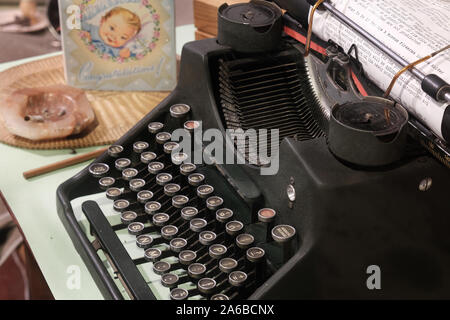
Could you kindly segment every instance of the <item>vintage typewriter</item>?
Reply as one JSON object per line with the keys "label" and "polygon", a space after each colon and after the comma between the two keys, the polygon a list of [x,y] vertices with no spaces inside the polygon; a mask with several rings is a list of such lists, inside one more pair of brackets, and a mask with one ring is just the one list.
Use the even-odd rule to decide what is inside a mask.
{"label": "vintage typewriter", "polygon": [[[77,249],[105,297],[115,299],[290,299],[313,298],[450,298],[450,227],[448,193],[450,186],[448,147],[395,103],[379,98],[383,93],[366,78],[357,60],[335,44],[314,39],[310,55],[304,59],[305,46],[281,32],[287,26],[298,35],[306,36],[306,29],[289,14],[282,15],[278,7],[264,1],[254,1],[249,4],[222,6],[219,11],[219,38],[187,43],[183,49],[178,87],[171,94],[92,164],[59,187],[57,194],[58,212]],[[279,129],[279,136],[272,145],[258,140],[258,148],[273,150],[267,159],[251,151],[247,140],[239,153],[244,163],[220,164],[211,153],[208,163],[193,164],[186,153],[177,151],[181,143],[172,141],[172,133],[181,128],[192,137],[192,146],[206,145],[195,133],[201,125],[203,129],[218,128],[225,137],[227,129]],[[369,290],[367,283],[369,267],[374,265],[381,269],[381,290]],[[261,169],[270,167],[279,154],[279,168],[275,175],[261,175]],[[379,110],[389,111],[388,128],[377,120]],[[224,140],[223,150],[235,149],[237,141]],[[260,19],[257,24],[243,23],[242,19]]]}

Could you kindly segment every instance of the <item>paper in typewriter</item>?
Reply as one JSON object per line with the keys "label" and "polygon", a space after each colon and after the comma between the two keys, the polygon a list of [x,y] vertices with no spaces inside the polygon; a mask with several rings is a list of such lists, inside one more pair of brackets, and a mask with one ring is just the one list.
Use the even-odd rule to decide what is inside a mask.
{"label": "paper in typewriter", "polygon": [[[450,44],[450,0],[342,0],[330,2],[339,10],[407,61],[411,63],[425,56]],[[324,40],[333,40],[347,51],[353,43],[357,46],[359,59],[364,67],[366,75],[383,90],[387,89],[393,77],[403,66],[400,66],[358,34],[340,22],[328,12],[324,11],[316,11],[313,24],[313,32]],[[415,116],[430,128],[434,133],[448,142],[450,137],[443,135],[443,119],[445,110],[448,104],[438,103],[422,91],[420,82],[409,72],[405,72],[397,81],[390,95],[399,102]],[[425,74],[437,74],[450,84],[450,49],[416,66]]]}

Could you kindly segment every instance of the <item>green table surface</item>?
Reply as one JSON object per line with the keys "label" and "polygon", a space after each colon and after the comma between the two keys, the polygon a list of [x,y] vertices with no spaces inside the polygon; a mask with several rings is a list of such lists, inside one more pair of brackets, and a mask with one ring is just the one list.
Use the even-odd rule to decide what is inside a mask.
{"label": "green table surface", "polygon": [[[24,171],[42,166],[72,157],[71,150],[33,150],[17,148],[0,143],[0,188],[20,226],[55,299],[99,299],[103,298],[81,258],[76,251],[65,229],[56,212],[56,189],[63,182],[73,176],[89,163],[86,162],[62,169],[27,180],[22,175]],[[194,39],[194,25],[189,25],[177,27],[177,53],[180,54],[183,44]],[[0,72],[23,63],[53,56],[62,53],[54,53],[0,64]],[[72,278],[79,269],[80,283],[79,288],[74,288]],[[100,148],[98,147],[76,149],[78,154],[87,152]]]}

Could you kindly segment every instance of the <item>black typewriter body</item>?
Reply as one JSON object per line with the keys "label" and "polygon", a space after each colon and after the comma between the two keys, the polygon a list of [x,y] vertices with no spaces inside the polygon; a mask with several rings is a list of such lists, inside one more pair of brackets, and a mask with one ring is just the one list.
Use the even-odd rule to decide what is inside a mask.
{"label": "black typewriter body", "polygon": [[[450,298],[450,239],[448,235],[450,206],[447,198],[450,182],[450,171],[432,156],[420,149],[419,143],[411,142],[415,150],[393,165],[370,169],[355,167],[339,160],[328,150],[326,132],[318,121],[309,122],[314,110],[309,110],[308,114],[293,124],[302,129],[286,134],[280,141],[278,174],[265,176],[260,175],[260,167],[248,164],[216,165],[203,165],[196,169],[206,177],[206,182],[214,187],[214,193],[224,199],[224,206],[234,211],[234,217],[245,225],[246,232],[254,235],[256,244],[265,250],[266,258],[263,270],[249,285],[233,289],[238,299],[339,299]],[[151,140],[147,127],[150,122],[158,121],[170,125],[169,106],[181,103],[191,106],[189,118],[202,121],[203,129],[217,128],[223,131],[232,125],[223,106],[218,74],[223,60],[254,59],[259,61],[276,60],[285,54],[294,58],[294,64],[299,68],[304,67],[304,60],[288,40],[280,51],[266,55],[237,55],[231,48],[218,44],[214,38],[186,44],[183,49],[178,87],[151,112],[114,144],[124,146],[123,155],[132,154],[133,142]],[[60,186],[57,193],[58,213],[75,245],[105,298],[120,299],[124,298],[97,252],[99,247],[110,256],[109,264],[114,264],[115,275],[121,280],[130,296],[135,299],[152,299],[156,298],[138,271],[132,259],[123,251],[116,252],[118,239],[110,239],[113,228],[104,222],[93,221],[101,214],[91,202],[83,208],[91,211],[90,230],[99,239],[94,246],[75,217],[70,201],[81,196],[101,192],[97,180],[91,176],[87,168]],[[255,216],[260,208],[273,208],[276,212],[276,225],[285,224],[295,227],[296,234],[288,250],[267,238],[266,231]],[[282,85],[291,91],[300,90],[305,103],[293,106],[299,110],[310,108],[314,101],[300,85],[304,75],[299,75],[300,84],[291,89],[292,81]],[[371,274],[367,269],[374,264],[381,269],[381,289],[368,289],[367,281]],[[114,159],[105,153],[95,161],[114,167]],[[289,198],[287,188],[295,190],[295,200]],[[287,123],[296,117],[288,112]],[[209,299],[212,293],[200,295]]]}

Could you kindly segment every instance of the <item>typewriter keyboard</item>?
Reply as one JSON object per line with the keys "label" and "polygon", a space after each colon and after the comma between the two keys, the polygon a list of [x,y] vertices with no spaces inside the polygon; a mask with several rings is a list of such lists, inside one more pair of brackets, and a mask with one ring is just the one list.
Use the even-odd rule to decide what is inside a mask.
{"label": "typewriter keyboard", "polygon": [[[188,162],[187,154],[177,151],[179,144],[171,140],[171,131],[179,127],[191,132],[199,123],[185,118],[190,108],[185,105],[174,105],[170,110],[170,121],[148,123],[148,132],[129,145],[111,145],[108,150],[108,161],[90,164],[89,171],[93,179],[97,179],[100,193],[95,195],[95,201],[83,199],[82,210],[88,221],[92,233],[114,270],[115,274],[121,281],[131,298],[136,298],[140,290],[151,290],[156,298],[177,300],[190,299],[210,299],[215,300],[246,299],[282,264],[292,255],[292,241],[296,236],[296,230],[291,226],[277,223],[277,212],[270,208],[249,209],[214,166],[198,165]],[[135,283],[140,276],[147,287]]]}

